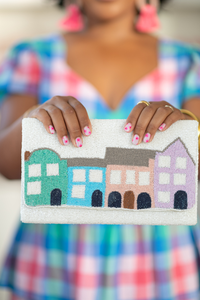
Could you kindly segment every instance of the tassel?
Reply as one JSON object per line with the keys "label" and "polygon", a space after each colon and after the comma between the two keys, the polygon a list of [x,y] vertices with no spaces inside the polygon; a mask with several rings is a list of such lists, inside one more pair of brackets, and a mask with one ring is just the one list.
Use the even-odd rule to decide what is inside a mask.
{"label": "tassel", "polygon": [[83,29],[84,28],[84,24],[82,15],[78,6],[73,4],[72,4],[68,6],[66,10],[67,14],[64,19],[62,19],[59,23],[59,27],[64,30],[67,31],[79,31]]}
{"label": "tassel", "polygon": [[155,7],[149,4],[147,4],[143,6],[140,12],[140,17],[139,15],[138,21],[136,25],[136,29],[141,32],[148,33],[149,33],[160,27],[160,24],[157,16],[157,12]]}

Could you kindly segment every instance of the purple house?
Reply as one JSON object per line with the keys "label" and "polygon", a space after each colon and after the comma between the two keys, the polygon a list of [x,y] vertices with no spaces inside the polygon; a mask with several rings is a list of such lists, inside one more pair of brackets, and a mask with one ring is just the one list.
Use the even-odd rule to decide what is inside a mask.
{"label": "purple house", "polygon": [[195,164],[187,149],[179,138],[173,142],[165,149],[161,152],[156,152],[154,170],[154,191],[155,207],[158,208],[183,209],[192,208],[195,203]]}

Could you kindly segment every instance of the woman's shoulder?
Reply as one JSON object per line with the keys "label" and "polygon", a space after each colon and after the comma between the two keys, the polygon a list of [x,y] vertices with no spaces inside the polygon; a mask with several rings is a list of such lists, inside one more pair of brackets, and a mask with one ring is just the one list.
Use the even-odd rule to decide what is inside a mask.
{"label": "woman's shoulder", "polygon": [[175,40],[167,39],[160,39],[161,51],[161,56],[164,57],[175,57],[173,58],[178,59],[185,58],[194,59],[195,57],[200,59],[200,47],[187,43]]}
{"label": "woman's shoulder", "polygon": [[37,54],[38,55],[42,55],[44,54],[49,56],[50,55],[56,51],[56,50],[59,51],[59,44],[61,44],[61,36],[58,34],[50,34],[52,35],[45,36],[43,37],[30,39],[21,41],[22,42],[17,43],[11,48],[11,52],[12,52],[15,54],[19,54],[25,52],[33,52]]}

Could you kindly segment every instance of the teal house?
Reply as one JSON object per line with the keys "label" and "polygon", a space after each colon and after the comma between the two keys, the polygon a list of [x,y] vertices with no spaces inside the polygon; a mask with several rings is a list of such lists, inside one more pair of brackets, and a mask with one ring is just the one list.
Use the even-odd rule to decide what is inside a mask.
{"label": "teal house", "polygon": [[104,207],[105,192],[106,182],[106,167],[104,159],[92,158],[68,158],[68,196],[67,205],[87,207]]}
{"label": "teal house", "polygon": [[68,169],[68,180],[69,184],[68,193],[68,199],[67,204],[70,205],[88,207],[104,207],[105,190],[106,182],[106,168],[98,167],[80,166],[82,167],[70,166]]}
{"label": "teal house", "polygon": [[25,203],[30,206],[45,205],[54,205],[58,206],[67,203],[68,176],[67,173],[67,159],[60,159],[57,153],[51,150],[47,149],[39,149],[41,150],[36,150],[31,153],[27,151],[25,153],[25,181],[24,179],[25,186],[24,190],[25,194]]}

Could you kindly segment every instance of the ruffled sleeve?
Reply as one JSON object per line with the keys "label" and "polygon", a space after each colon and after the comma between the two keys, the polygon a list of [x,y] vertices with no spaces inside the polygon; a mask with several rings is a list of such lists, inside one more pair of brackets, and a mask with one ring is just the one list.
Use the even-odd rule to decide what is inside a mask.
{"label": "ruffled sleeve", "polygon": [[190,99],[191,98],[198,97],[200,100],[200,50],[192,49],[190,52],[190,62],[189,67],[183,82],[182,97],[182,102],[184,102]]}
{"label": "ruffled sleeve", "polygon": [[0,67],[0,103],[10,94],[25,94],[37,96],[38,92],[40,77],[40,72],[39,61],[36,53],[33,51],[28,43],[21,43],[11,49],[6,57],[3,61]]}

